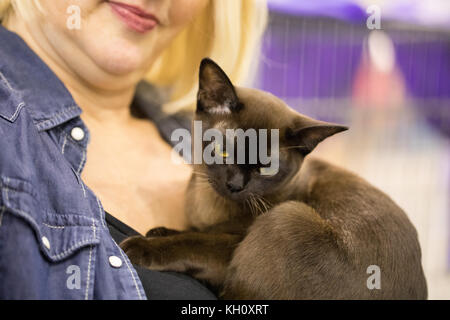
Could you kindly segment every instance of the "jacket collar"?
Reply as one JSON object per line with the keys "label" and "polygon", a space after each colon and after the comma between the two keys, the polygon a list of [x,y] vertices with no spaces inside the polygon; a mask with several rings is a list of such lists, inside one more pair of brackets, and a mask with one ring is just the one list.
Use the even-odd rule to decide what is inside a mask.
{"label": "jacket collar", "polygon": [[27,45],[18,35],[0,25],[0,41],[1,45],[0,54],[0,97],[5,96],[7,101],[3,105],[0,112],[0,116],[12,122],[16,119],[22,108],[27,108],[34,122],[40,131],[49,129],[59,125],[81,114],[81,110],[77,105],[65,86],[47,66]]}

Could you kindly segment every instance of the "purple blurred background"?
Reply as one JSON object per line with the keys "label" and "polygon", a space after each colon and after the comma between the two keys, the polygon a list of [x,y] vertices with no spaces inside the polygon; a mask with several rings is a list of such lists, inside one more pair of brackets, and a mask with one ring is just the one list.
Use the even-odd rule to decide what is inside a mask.
{"label": "purple blurred background", "polygon": [[[287,0],[269,0],[271,11],[270,26],[263,44],[263,62],[260,67],[261,73],[260,87],[286,99],[305,98],[336,98],[351,97],[355,78],[362,61],[367,38],[372,30],[367,29],[366,22],[369,15],[360,1],[342,0],[321,0],[317,1]],[[427,16],[430,22],[427,26],[416,12],[419,1],[401,1],[395,6],[396,0],[392,2],[384,17],[385,9],[381,6],[381,29],[391,40],[395,48],[395,61],[405,83],[409,97],[415,99],[425,116],[430,119],[436,128],[450,137],[450,113],[448,112],[450,95],[450,10],[448,14],[447,25],[443,23],[437,26],[431,22],[438,20]]]}
{"label": "purple blurred background", "polygon": [[[356,172],[387,193],[407,212],[418,231],[423,253],[423,263],[429,286],[430,298],[450,299],[450,100],[450,0],[313,0],[269,0],[270,12],[269,27],[264,38],[256,86],[282,98],[293,108],[303,113],[323,120],[344,123],[350,126],[350,131],[327,142],[317,150],[316,154]],[[373,5],[380,9],[381,29],[369,29],[367,22],[373,12]]]}

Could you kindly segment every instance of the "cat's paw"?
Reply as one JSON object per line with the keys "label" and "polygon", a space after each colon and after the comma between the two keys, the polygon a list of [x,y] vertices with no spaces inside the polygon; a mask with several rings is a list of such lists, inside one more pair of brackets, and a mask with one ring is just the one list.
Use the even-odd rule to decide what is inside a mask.
{"label": "cat's paw", "polygon": [[153,270],[158,271],[162,271],[185,272],[190,264],[185,262],[185,254],[186,250],[178,250],[180,247],[180,242],[176,241],[175,237],[153,237],[133,236],[123,241],[120,246],[127,255],[132,263],[133,264]]}
{"label": "cat's paw", "polygon": [[161,237],[173,235],[178,234],[181,232],[176,230],[170,229],[168,229],[164,227],[156,227],[158,228],[154,228],[148,231],[145,236],[148,237]]}
{"label": "cat's paw", "polygon": [[132,263],[132,264],[145,267],[154,269],[158,269],[159,264],[158,263],[161,259],[161,252],[158,248],[158,245],[156,239],[151,239],[140,236],[134,236],[124,240],[120,245],[121,248],[126,254]]}

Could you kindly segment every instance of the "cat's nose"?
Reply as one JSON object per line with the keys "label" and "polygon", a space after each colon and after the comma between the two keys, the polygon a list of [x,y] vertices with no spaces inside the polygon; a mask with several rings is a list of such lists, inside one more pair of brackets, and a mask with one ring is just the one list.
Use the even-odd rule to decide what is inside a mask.
{"label": "cat's nose", "polygon": [[228,178],[226,184],[226,186],[231,193],[235,193],[239,192],[243,190],[246,184],[245,175],[241,173],[243,172],[229,171],[228,174]]}
{"label": "cat's nose", "polygon": [[243,183],[236,182],[230,181],[229,180],[226,184],[227,187],[230,192],[234,193],[242,191],[244,188]]}

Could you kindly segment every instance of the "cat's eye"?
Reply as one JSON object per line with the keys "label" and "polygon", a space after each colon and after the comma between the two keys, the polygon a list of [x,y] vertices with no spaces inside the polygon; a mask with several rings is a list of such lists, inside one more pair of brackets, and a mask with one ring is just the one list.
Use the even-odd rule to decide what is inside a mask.
{"label": "cat's eye", "polygon": [[216,154],[220,155],[223,158],[228,158],[229,156],[229,155],[226,151],[222,150],[222,148],[220,144],[216,143],[215,146],[215,150]]}
{"label": "cat's eye", "polygon": [[260,167],[259,170],[260,175],[267,176],[273,176],[277,174],[278,172],[278,170],[274,167]]}

